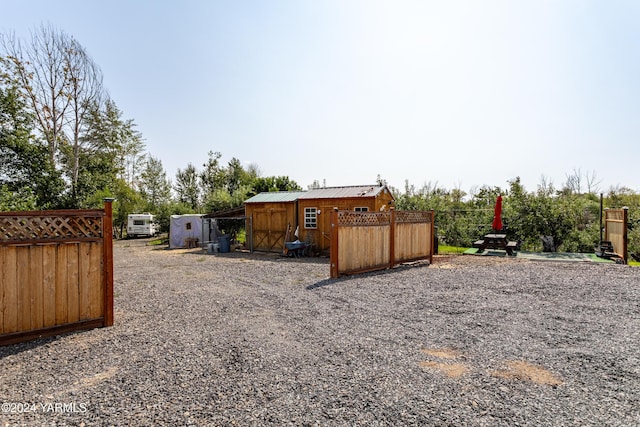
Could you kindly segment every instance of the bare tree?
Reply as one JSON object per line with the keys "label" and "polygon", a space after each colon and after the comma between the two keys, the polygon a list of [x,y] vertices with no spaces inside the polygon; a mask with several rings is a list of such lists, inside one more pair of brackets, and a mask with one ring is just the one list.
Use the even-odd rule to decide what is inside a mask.
{"label": "bare tree", "polygon": [[4,62],[8,72],[13,73],[30,105],[30,109],[36,118],[36,123],[42,136],[47,142],[49,149],[49,158],[51,165],[55,167],[57,150],[60,143],[64,138],[63,128],[70,103],[67,93],[68,83],[65,79],[66,54],[64,46],[69,38],[63,34],[58,35],[51,26],[41,26],[39,30],[32,33],[31,43],[25,45],[12,34],[8,35],[1,35],[1,45],[5,53]]}
{"label": "bare tree", "polygon": [[572,173],[566,175],[567,179],[566,183],[564,185],[564,191],[570,194],[581,194],[582,190],[582,174],[580,169],[574,169]]}
{"label": "bare tree", "polygon": [[91,109],[101,105],[103,93],[102,74],[99,68],[89,56],[83,46],[71,36],[48,25],[43,25],[31,33],[30,43],[22,43],[12,35],[2,35],[1,45],[5,52],[4,64],[16,77],[35,117],[37,127],[48,146],[51,165],[56,166],[58,160],[57,155],[64,151],[73,195],[77,185],[82,149],[90,147],[93,142],[82,136],[85,131],[86,121]]}
{"label": "bare tree", "polygon": [[596,194],[598,193],[600,189],[601,179],[599,179],[595,170],[594,170],[589,173],[586,173],[585,175],[587,190],[588,193]]}
{"label": "bare tree", "polygon": [[538,193],[547,196],[549,196],[553,194],[555,190],[552,182],[548,177],[543,174],[540,179],[540,183],[538,186]]}
{"label": "bare tree", "polygon": [[[90,150],[95,149],[95,142],[81,137],[86,131],[87,119],[93,107],[102,104],[103,97],[102,74],[99,68],[88,55],[85,50],[75,39],[66,37],[63,33],[59,33],[60,43],[64,51],[64,65],[62,77],[66,83],[66,93],[69,100],[69,110],[62,129],[69,135],[67,139],[71,146],[70,171],[72,186],[72,190],[74,194],[77,186],[80,163],[81,150],[86,148]],[[51,33],[50,37],[55,38],[57,34]]]}

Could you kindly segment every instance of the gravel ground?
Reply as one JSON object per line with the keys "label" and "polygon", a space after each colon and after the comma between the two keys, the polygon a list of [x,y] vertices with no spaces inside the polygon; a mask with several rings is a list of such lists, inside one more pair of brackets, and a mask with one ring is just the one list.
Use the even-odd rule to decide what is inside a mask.
{"label": "gravel ground", "polygon": [[140,240],[115,243],[115,326],[0,348],[2,425],[249,425],[284,425],[577,426],[640,426],[640,269],[617,265],[541,262],[474,256],[440,257],[431,266],[421,265],[330,281],[327,259],[287,259],[266,255],[232,254],[211,255],[185,250],[158,250]]}

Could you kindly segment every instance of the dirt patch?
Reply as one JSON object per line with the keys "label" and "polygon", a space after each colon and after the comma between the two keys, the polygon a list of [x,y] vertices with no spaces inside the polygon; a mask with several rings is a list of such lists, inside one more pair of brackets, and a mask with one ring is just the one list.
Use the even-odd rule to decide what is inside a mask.
{"label": "dirt patch", "polygon": [[[458,378],[464,375],[470,371],[470,368],[466,365],[461,363],[426,361],[419,362],[419,366],[433,370],[445,375],[450,378]],[[439,359],[453,360],[459,358],[462,354],[457,350],[450,348],[440,348],[428,349],[429,348],[420,350],[427,355]]]}
{"label": "dirt patch", "polygon": [[532,364],[526,361],[506,361],[507,369],[491,372],[491,375],[495,377],[525,381],[529,381],[543,385],[559,385],[563,383],[559,378],[545,368]]}
{"label": "dirt patch", "polygon": [[433,357],[447,359],[453,359],[457,358],[461,356],[460,352],[454,349],[448,348],[444,348],[440,349],[422,349],[421,351],[426,354]]}

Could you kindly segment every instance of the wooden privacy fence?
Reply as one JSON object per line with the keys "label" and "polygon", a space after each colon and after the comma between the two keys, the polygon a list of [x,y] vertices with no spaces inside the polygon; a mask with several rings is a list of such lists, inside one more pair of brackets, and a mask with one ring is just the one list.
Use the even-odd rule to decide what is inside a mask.
{"label": "wooden privacy fence", "polygon": [[331,244],[330,259],[331,277],[336,278],[342,275],[391,268],[400,263],[425,259],[432,261],[434,242],[434,211],[406,211],[370,212],[339,211],[335,208],[331,215]]}
{"label": "wooden privacy fence", "polygon": [[611,242],[614,252],[620,256],[626,264],[628,261],[628,229],[627,225],[628,221],[628,208],[624,208],[620,209],[604,209],[604,240]]}
{"label": "wooden privacy fence", "polygon": [[37,338],[76,330],[113,325],[113,282],[112,199],[105,199],[105,210],[74,210],[15,212],[0,212],[0,332],[0,346]]}

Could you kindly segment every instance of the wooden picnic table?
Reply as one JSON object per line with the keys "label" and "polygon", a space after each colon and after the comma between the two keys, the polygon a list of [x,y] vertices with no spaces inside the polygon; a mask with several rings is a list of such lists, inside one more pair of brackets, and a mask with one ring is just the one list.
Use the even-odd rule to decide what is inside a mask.
{"label": "wooden picnic table", "polygon": [[507,234],[490,233],[485,235],[483,239],[479,240],[474,243],[474,247],[478,248],[480,253],[486,249],[494,249],[505,250],[507,254],[511,256],[514,255],[514,251],[517,247],[517,242],[511,242],[507,240]]}

